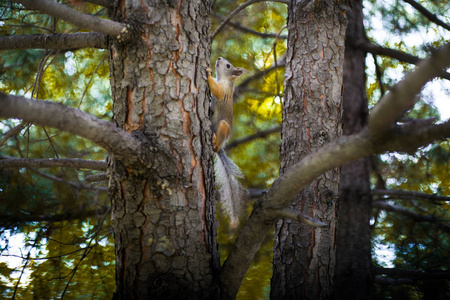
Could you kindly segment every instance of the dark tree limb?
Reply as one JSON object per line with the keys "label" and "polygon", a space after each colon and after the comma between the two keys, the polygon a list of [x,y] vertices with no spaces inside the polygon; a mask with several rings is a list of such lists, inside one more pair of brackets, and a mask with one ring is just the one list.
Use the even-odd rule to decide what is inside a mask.
{"label": "dark tree limb", "polygon": [[371,194],[375,196],[386,196],[389,198],[382,198],[379,200],[396,199],[421,200],[438,201],[450,201],[450,197],[433,194],[428,194],[420,192],[413,191],[395,190],[376,189],[371,191]]}
{"label": "dark tree limb", "polygon": [[41,12],[60,19],[77,26],[117,38],[127,35],[129,33],[126,25],[118,22],[102,19],[98,17],[82,13],[62,4],[49,0],[15,0],[30,9],[38,10]]}
{"label": "dark tree limb", "polygon": [[436,15],[432,13],[420,4],[417,2],[413,0],[402,0],[405,2],[409,4],[415,8],[418,11],[432,22],[448,30],[450,30],[450,25],[446,23],[439,19]]}
{"label": "dark tree limb", "polygon": [[434,279],[450,279],[450,271],[440,271],[442,270],[434,271],[421,271],[409,270],[393,268],[389,268],[375,267],[373,272],[378,275],[387,275],[394,278],[408,278],[413,280]]}
{"label": "dark tree limb", "polygon": [[51,222],[68,221],[78,219],[83,219],[96,216],[105,214],[105,213],[109,212],[110,208],[109,206],[104,206],[97,209],[87,209],[84,207],[80,209],[70,211],[58,214],[50,214],[46,215],[31,213],[27,214],[23,213],[19,214],[4,214],[0,215],[0,224],[5,224],[29,222]]}
{"label": "dark tree limb", "polygon": [[38,159],[16,158],[4,158],[0,157],[0,168],[21,168],[25,167],[30,168],[43,168],[66,167],[79,168],[105,171],[107,167],[106,161],[97,161],[87,160],[75,158],[60,158]]}
{"label": "dark tree limb", "polygon": [[108,0],[85,0],[85,1],[93,4],[102,6],[108,8],[110,8],[113,2],[114,1]]}
{"label": "dark tree limb", "polygon": [[[384,47],[379,45],[373,44],[369,41],[365,41],[357,44],[356,46],[361,48],[366,51],[372,54],[377,55],[388,56],[397,60],[417,65],[422,59],[410,54],[397,50]],[[439,74],[439,77],[450,80],[450,73],[443,71]]]}
{"label": "dark tree limb", "polygon": [[240,139],[235,140],[227,144],[226,147],[227,150],[231,149],[241,144],[247,143],[259,138],[263,138],[273,133],[279,132],[281,130],[281,126],[275,126],[275,127],[265,130],[260,131],[252,135],[247,136]]}
{"label": "dark tree limb", "polygon": [[105,49],[107,45],[106,35],[99,33],[71,33],[69,34],[34,35],[16,35],[0,37],[0,50],[15,49],[43,49],[64,50],[68,50],[82,48],[94,48]]}
{"label": "dark tree limb", "polygon": [[283,67],[285,67],[286,61],[286,56],[282,56],[278,61],[278,62],[269,67],[268,68],[261,71],[256,72],[251,76],[247,77],[245,80],[241,81],[239,85],[235,87],[235,93],[239,94],[239,93],[247,87],[251,82],[260,78],[264,76],[268,73],[276,69]]}

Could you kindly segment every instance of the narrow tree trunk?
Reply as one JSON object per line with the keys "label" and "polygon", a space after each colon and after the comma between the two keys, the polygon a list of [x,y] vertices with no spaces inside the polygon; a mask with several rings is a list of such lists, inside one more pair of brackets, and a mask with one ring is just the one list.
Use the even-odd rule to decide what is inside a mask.
{"label": "narrow tree trunk", "polygon": [[209,0],[184,1],[121,1],[113,19],[128,23],[140,32],[129,45],[113,41],[110,47],[111,82],[114,105],[114,121],[119,126],[148,142],[149,160],[133,167],[111,157],[109,170],[113,225],[116,248],[116,275],[117,289],[114,299],[211,299],[217,295],[217,276],[219,264],[215,233],[213,195],[214,191],[212,151],[210,145],[209,122],[207,118],[209,103],[206,93],[207,82],[205,68],[210,57],[210,39]]}
{"label": "narrow tree trunk", "polygon": [[[370,203],[369,158],[363,158],[347,164],[342,167],[341,174],[337,230],[336,253],[335,287],[337,299],[373,299],[373,276],[371,270],[371,247],[369,222],[370,218]],[[353,13],[348,16],[349,21],[346,38],[344,72],[344,102],[343,129],[345,136],[357,133],[367,124],[368,108],[365,86],[365,59],[366,53],[356,47],[357,42],[365,38],[363,22],[362,1],[357,0],[352,2]]]}
{"label": "narrow tree trunk", "polygon": [[[284,173],[289,167],[311,152],[337,137],[341,134],[342,95],[342,79],[346,22],[345,13],[335,4],[328,5],[326,1],[292,1],[288,14],[288,46],[283,114],[281,156],[281,164],[280,173]],[[271,299],[328,299],[332,296],[335,255],[336,206],[338,198],[339,170],[335,169],[319,177],[299,194],[292,204],[292,208],[329,224],[327,229],[315,229],[293,220],[283,219],[276,224],[275,232],[273,274],[271,290]]]}

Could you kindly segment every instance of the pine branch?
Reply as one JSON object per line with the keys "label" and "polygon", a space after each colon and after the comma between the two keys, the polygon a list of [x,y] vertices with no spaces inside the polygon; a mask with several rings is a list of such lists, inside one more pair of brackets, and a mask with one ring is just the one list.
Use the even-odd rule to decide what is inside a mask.
{"label": "pine branch", "polygon": [[98,17],[82,13],[62,4],[49,0],[14,0],[17,2],[22,4],[30,9],[38,10],[41,12],[60,19],[77,26],[83,28],[108,35],[118,38],[125,37],[129,33],[126,25],[118,22],[102,19]]}
{"label": "pine branch", "polygon": [[73,33],[69,34],[61,34],[39,35],[16,35],[0,37],[0,50],[15,49],[42,49],[65,50],[69,50],[81,48],[94,48],[105,49],[107,45],[106,35],[99,33]]}
{"label": "pine branch", "polygon": [[450,25],[446,23],[441,20],[434,14],[427,10],[427,9],[417,2],[413,0],[402,0],[405,2],[409,4],[415,8],[418,11],[432,22],[448,30],[450,30]]}
{"label": "pine branch", "polygon": [[140,157],[143,154],[142,143],[137,139],[127,132],[106,121],[98,119],[91,115],[76,109],[68,107],[64,105],[48,101],[34,100],[12,95],[8,95],[0,92],[0,117],[7,118],[15,118],[22,119],[26,122],[53,127],[85,138],[101,146],[110,152],[131,162],[137,159],[144,163],[147,159]]}
{"label": "pine branch", "polygon": [[70,167],[79,169],[81,168],[85,169],[100,170],[105,171],[107,166],[106,162],[102,161],[96,161],[88,160],[73,158],[70,159],[66,158],[61,158],[57,159],[53,158],[45,159],[38,159],[16,158],[4,158],[0,156],[0,169],[5,168],[43,168],[66,167]]}

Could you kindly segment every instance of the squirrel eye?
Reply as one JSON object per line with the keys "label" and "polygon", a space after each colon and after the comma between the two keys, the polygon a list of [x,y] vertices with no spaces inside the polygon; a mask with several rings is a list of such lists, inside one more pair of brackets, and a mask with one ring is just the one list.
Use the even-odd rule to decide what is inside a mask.
{"label": "squirrel eye", "polygon": [[226,68],[230,68],[230,64],[225,65],[228,67]]}

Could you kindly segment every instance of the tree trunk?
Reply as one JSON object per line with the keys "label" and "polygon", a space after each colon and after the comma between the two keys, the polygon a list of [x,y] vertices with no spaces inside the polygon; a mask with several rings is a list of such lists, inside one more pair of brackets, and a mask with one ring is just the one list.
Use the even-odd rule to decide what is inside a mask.
{"label": "tree trunk", "polygon": [[[342,97],[342,79],[346,22],[346,16],[336,3],[329,6],[324,2],[313,1],[305,3],[292,0],[288,14],[288,46],[283,114],[280,174],[285,173],[291,166],[316,149],[338,137],[341,133]],[[338,198],[339,170],[335,169],[317,178],[301,192],[291,205],[294,210],[299,210],[312,217],[329,224],[329,228],[315,229],[293,220],[283,219],[276,224],[275,233],[273,274],[271,290],[271,299],[329,299],[333,292],[333,281],[335,258],[336,205]]]}
{"label": "tree trunk", "polygon": [[216,233],[214,196],[213,167],[208,115],[209,103],[206,92],[207,86],[205,69],[210,59],[210,39],[209,0],[185,1],[147,1],[122,1],[113,13],[113,19],[127,23],[140,30],[140,36],[136,36],[130,44],[121,44],[115,40],[110,46],[110,60],[111,82],[114,105],[113,111],[116,124],[148,143],[149,157],[154,158],[132,166],[111,157],[109,169],[113,225],[116,249],[116,275],[117,289],[114,299],[209,299],[218,294],[217,281],[219,261],[215,237]]}
{"label": "tree trunk", "polygon": [[[370,205],[369,158],[362,158],[344,165],[341,169],[340,190],[339,200],[336,251],[335,290],[337,299],[373,299],[373,276],[371,270],[371,247],[369,222],[370,218]],[[357,48],[356,43],[365,38],[363,22],[362,3],[358,0],[352,2],[353,13],[348,16],[349,23],[347,29],[344,69],[344,99],[343,130],[345,136],[360,132],[367,123],[368,109],[365,86],[365,51]]]}

